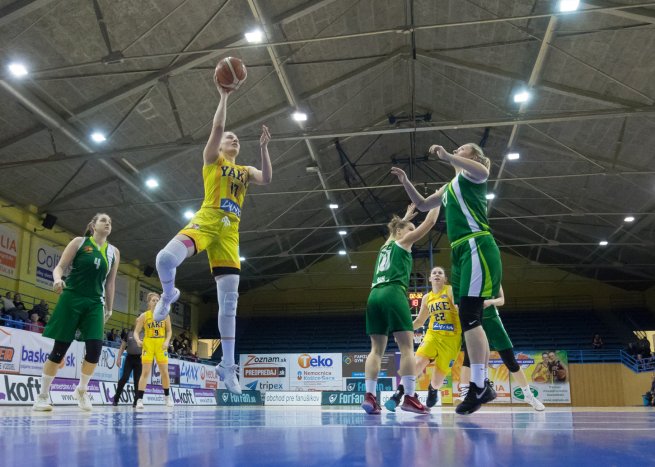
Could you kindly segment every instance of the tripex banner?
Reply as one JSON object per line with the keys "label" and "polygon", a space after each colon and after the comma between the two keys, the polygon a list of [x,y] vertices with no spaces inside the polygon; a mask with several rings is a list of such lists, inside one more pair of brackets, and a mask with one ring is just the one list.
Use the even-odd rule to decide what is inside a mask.
{"label": "tripex banner", "polygon": [[244,390],[241,395],[234,394],[226,390],[219,389],[221,390],[216,391],[216,405],[223,406],[262,405],[263,403],[261,392],[252,390]]}
{"label": "tripex banner", "polygon": [[289,384],[291,390],[302,391],[307,391],[330,390],[338,391],[342,389],[342,362],[340,353],[305,353],[301,354],[289,354],[290,373]]}
{"label": "tripex banner", "polygon": [[270,391],[282,391],[289,390],[289,359],[294,357],[293,355],[283,354],[241,354],[240,359],[241,375],[240,382],[243,389],[258,390],[263,392]]}
{"label": "tripex banner", "polygon": [[[568,355],[566,351],[514,351],[518,363],[522,367],[534,395],[544,403],[571,403],[570,386],[570,377],[568,365]],[[511,394],[513,402],[523,403],[523,393],[516,381],[512,378]]]}
{"label": "tripex banner", "polygon": [[21,348],[18,336],[15,329],[0,326],[0,373],[5,373],[18,374],[20,365]]}
{"label": "tripex banner", "polygon": [[40,377],[4,374],[0,376],[0,405],[8,405],[33,404],[36,400],[36,398],[41,390]]}
{"label": "tripex banner", "polygon": [[286,392],[268,391],[264,397],[264,405],[287,406],[320,406],[322,401],[321,392]]}
{"label": "tripex banner", "polygon": [[[342,353],[342,378],[364,378],[365,374],[365,364],[368,353],[358,352]],[[384,354],[381,361],[381,367],[379,377],[395,377],[397,374],[396,358],[393,352],[389,352]]]}
{"label": "tripex banner", "polygon": [[[52,382],[50,388],[50,398],[53,404],[60,405],[75,405],[79,402],[73,397],[73,393],[78,384],[78,379],[56,378]],[[97,405],[102,405],[104,402],[101,391],[100,382],[92,379],[88,384],[88,391],[92,404]]]}
{"label": "tripex banner", "polygon": [[[20,346],[20,373],[24,375],[41,375],[43,366],[49,355],[53,347],[54,343],[53,339],[47,338],[38,333],[21,330],[11,330],[17,338]],[[65,378],[74,378],[79,377],[77,373],[78,365],[81,369],[81,362],[84,356],[84,342],[73,341],[66,354],[64,368],[58,371],[58,376]]]}
{"label": "tripex banner", "polygon": [[19,244],[19,231],[3,223],[0,227],[0,275],[6,276],[12,278],[17,278],[17,260]]}
{"label": "tripex banner", "polygon": [[53,280],[53,273],[54,269],[59,262],[63,249],[52,246],[39,239],[34,244],[33,257],[35,261],[33,268],[35,276],[35,283],[38,287],[50,290],[52,290]]}

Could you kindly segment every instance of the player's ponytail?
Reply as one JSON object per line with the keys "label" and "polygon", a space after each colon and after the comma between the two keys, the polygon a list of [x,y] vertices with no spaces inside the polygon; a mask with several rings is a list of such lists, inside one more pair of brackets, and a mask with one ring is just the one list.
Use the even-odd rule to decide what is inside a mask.
{"label": "player's ponytail", "polygon": [[480,146],[474,143],[467,143],[471,148],[475,156],[475,160],[485,166],[490,171],[491,162],[489,158],[485,156],[484,152]]}

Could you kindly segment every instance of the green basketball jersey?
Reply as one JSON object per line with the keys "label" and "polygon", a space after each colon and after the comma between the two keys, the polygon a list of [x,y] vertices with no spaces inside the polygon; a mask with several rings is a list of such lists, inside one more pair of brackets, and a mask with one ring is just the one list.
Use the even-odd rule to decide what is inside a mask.
{"label": "green basketball jersey", "polygon": [[487,217],[487,183],[474,183],[468,179],[460,172],[447,186],[442,198],[442,204],[446,211],[447,234],[451,245],[481,234],[491,233]]}
{"label": "green basketball jersey", "polygon": [[397,245],[395,241],[391,241],[383,246],[380,250],[377,259],[373,277],[372,288],[381,284],[396,283],[406,288],[408,287],[413,263],[411,253]]}
{"label": "green basketball jersey", "polygon": [[72,268],[65,281],[67,290],[86,297],[98,297],[104,304],[105,285],[106,279],[111,268],[115,260],[115,248],[106,241],[100,248],[92,237],[86,237],[80,246],[72,262]]}

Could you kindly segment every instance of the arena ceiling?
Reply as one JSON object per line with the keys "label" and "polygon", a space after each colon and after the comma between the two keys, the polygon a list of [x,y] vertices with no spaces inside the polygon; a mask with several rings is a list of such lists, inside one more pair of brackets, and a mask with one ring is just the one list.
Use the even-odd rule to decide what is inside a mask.
{"label": "arena ceiling", "polygon": [[[284,274],[303,272],[308,266],[345,250],[344,275],[358,246],[381,235],[391,212],[403,212],[408,198],[388,171],[392,165],[401,166],[429,193],[451,178],[453,168],[426,156],[428,146],[437,143],[451,149],[470,141],[481,143],[492,160],[490,217],[501,250],[539,264],[549,264],[628,289],[642,290],[655,284],[655,162],[655,2],[584,0],[576,13],[559,13],[558,2],[533,0],[218,0],[1,0],[0,5],[1,84],[0,89],[0,196],[21,205],[36,205],[41,213],[57,215],[59,225],[78,233],[97,210],[110,213],[115,226],[111,239],[126,259],[153,266],[156,253],[184,225],[183,211],[198,209],[202,198],[201,153],[218,100],[211,76],[219,57],[240,56],[248,66],[248,82],[229,100],[228,127],[239,135],[242,145],[239,163],[260,166],[258,144],[260,126],[267,123],[272,133],[273,184],[250,188],[241,228],[241,253],[245,258],[241,290],[246,291]],[[212,290],[205,255],[188,261],[177,276],[182,289],[204,293]],[[12,61],[22,61],[31,73],[20,80],[4,69]],[[243,34],[258,28],[264,32],[264,43],[248,44]],[[99,146],[88,138],[93,130],[105,131],[108,140]],[[527,88],[533,97],[525,104],[514,103],[513,95]],[[307,121],[299,124],[290,117],[297,110],[307,113]],[[159,187],[151,190],[143,184],[150,176],[158,179]],[[520,160],[506,160],[507,152],[520,152]]]}

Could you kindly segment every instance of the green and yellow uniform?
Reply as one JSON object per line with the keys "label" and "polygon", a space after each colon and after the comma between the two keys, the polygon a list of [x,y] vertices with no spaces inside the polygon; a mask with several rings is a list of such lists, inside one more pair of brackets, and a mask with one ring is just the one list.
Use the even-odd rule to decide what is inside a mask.
{"label": "green and yellow uniform", "polygon": [[484,309],[483,313],[482,326],[488,339],[490,350],[500,351],[513,348],[513,345],[507,333],[501,320],[496,306],[492,305]]}
{"label": "green and yellow uniform", "polygon": [[451,367],[461,348],[461,329],[458,312],[453,302],[451,286],[447,285],[436,293],[432,292],[427,293],[426,303],[429,313],[429,323],[423,341],[416,352],[416,356],[422,356],[430,360],[434,360],[435,367],[443,373],[448,373],[448,369]]}
{"label": "green and yellow uniform", "polygon": [[60,296],[51,318],[44,331],[43,335],[58,341],[69,343],[73,341],[78,328],[81,332],[81,340],[103,340],[104,318],[105,286],[107,277],[115,261],[115,248],[106,241],[101,247],[97,245],[93,237],[85,237],[81,243],[72,261],[70,274],[65,280],[66,286]]}
{"label": "green and yellow uniform", "polygon": [[221,156],[215,163],[204,165],[202,171],[205,197],[201,208],[184,228],[178,233],[187,236],[194,240],[197,253],[206,250],[213,275],[238,272],[240,268],[239,251],[239,226],[242,208],[249,182],[249,174],[248,167],[235,164]]}
{"label": "green and yellow uniform", "polygon": [[162,347],[166,337],[166,321],[154,321],[152,310],[147,310],[144,314],[144,320],[143,324],[144,330],[144,335],[141,360],[143,364],[152,363],[155,359],[158,364],[168,364],[168,351]]}
{"label": "green and yellow uniform", "polygon": [[368,335],[385,335],[398,331],[413,331],[413,325],[408,300],[406,294],[413,262],[410,252],[399,246],[394,240],[382,246],[377,257],[370,295],[368,299],[366,313],[366,329]]}
{"label": "green and yellow uniform", "polygon": [[459,303],[462,296],[490,298],[498,295],[502,277],[502,266],[499,251],[491,232],[487,217],[487,182],[476,183],[460,172],[447,186],[442,198],[442,204],[446,212],[447,233],[451,246],[451,261],[452,265],[451,280],[455,302]]}

